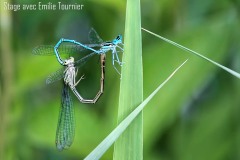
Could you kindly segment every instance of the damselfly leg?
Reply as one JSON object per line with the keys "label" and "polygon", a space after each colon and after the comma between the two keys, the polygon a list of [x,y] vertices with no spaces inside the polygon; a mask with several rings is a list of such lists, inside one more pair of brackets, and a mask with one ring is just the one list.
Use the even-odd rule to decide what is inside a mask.
{"label": "damselfly leg", "polygon": [[[66,68],[64,72],[64,80],[65,84],[67,84],[71,89],[80,102],[85,103],[96,103],[97,101],[103,93],[104,87],[105,68],[105,55],[100,55],[101,61],[101,72],[100,85],[100,89],[96,95],[93,99],[85,99],[80,95],[75,86],[76,86],[78,82],[76,84],[76,69],[74,65],[74,58],[72,57],[70,57],[70,59],[64,61],[64,66],[65,64]],[[82,79],[81,77],[80,81]]]}

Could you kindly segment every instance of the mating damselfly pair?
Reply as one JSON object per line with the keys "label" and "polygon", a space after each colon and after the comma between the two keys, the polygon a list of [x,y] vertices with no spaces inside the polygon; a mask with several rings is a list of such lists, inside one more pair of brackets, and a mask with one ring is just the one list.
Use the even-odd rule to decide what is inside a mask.
{"label": "mating damselfly pair", "polygon": [[[112,63],[115,70],[120,74],[118,70],[115,65],[115,62],[122,66],[122,63],[119,59],[118,53],[123,51],[122,35],[118,35],[116,38],[111,41],[104,42],[99,36],[95,30],[91,29],[89,33],[89,38],[90,44],[83,44],[74,40],[66,39],[62,38],[56,45],[42,45],[38,46],[33,49],[33,54],[38,55],[55,55],[59,63],[65,67],[51,74],[47,78],[46,83],[49,84],[59,80],[63,79],[63,87],[61,97],[61,105],[59,118],[57,127],[56,136],[56,146],[58,150],[62,150],[70,147],[72,143],[74,138],[75,128],[74,111],[73,106],[72,99],[69,91],[71,90],[81,103],[96,103],[97,101],[103,93],[104,88],[105,68],[105,61],[106,55],[105,55],[108,51],[112,51]],[[79,68],[94,55],[100,55],[101,76],[100,79],[100,88],[96,96],[92,99],[84,99],[79,93],[76,88],[77,84],[83,79],[83,75],[76,83],[76,78]],[[73,57],[70,57],[64,60],[62,58],[60,55],[65,53],[69,54],[76,53],[80,53],[84,50],[88,50],[92,52],[80,59],[75,61]]]}

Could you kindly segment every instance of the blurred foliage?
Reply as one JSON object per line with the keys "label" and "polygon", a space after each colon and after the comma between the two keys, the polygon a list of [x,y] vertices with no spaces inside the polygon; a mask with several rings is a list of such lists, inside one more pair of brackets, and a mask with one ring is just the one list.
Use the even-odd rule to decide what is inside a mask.
{"label": "blurred foliage", "polygon": [[[88,30],[93,27],[104,40],[110,40],[118,34],[124,33],[125,9],[125,1],[96,0],[86,1],[72,1],[67,2],[85,4],[82,11],[23,11],[11,12],[11,17],[7,20],[12,22],[10,33],[11,43],[9,53],[1,51],[1,61],[0,65],[1,71],[0,78],[1,100],[7,89],[12,91],[9,104],[2,122],[6,123],[6,129],[1,131],[5,142],[4,147],[5,160],[20,159],[33,159],[37,160],[44,159],[74,160],[83,158],[108,135],[116,125],[119,87],[120,77],[112,67],[110,52],[107,56],[105,91],[98,103],[94,105],[81,104],[74,97],[74,105],[76,114],[76,131],[74,143],[70,149],[59,153],[55,147],[55,134],[60,104],[61,83],[57,82],[52,85],[45,85],[45,78],[60,67],[54,56],[34,56],[30,53],[35,46],[43,44],[56,44],[61,37],[73,39],[87,43]],[[238,79],[210,64],[148,34],[143,31],[143,58],[144,80],[144,97],[148,95],[184,60],[189,57],[189,61],[181,70],[163,89],[154,99],[144,111],[144,160],[217,160],[240,159],[240,127],[239,123],[240,105],[240,83]],[[142,0],[141,5],[143,27],[192,49],[240,73],[240,55],[239,50],[240,30],[240,2],[236,0],[221,0],[217,1],[211,0],[150,0],[152,1]],[[89,62],[81,74],[85,74],[86,78],[78,88],[85,97],[92,97],[97,91],[99,80],[99,70],[97,56],[93,61]],[[2,64],[4,54],[11,54],[13,58],[9,63],[13,71],[12,84],[10,88],[5,88],[4,83],[6,79],[2,74],[6,69]],[[26,1],[17,0],[9,3],[24,4],[38,3],[38,0]],[[106,153],[102,159],[112,159],[112,149]],[[6,45],[8,37],[1,37],[1,46]],[[4,104],[0,106],[0,112],[4,111]],[[1,10],[1,13],[10,11]],[[5,21],[1,17],[1,23]],[[51,3],[59,2],[55,0]]]}

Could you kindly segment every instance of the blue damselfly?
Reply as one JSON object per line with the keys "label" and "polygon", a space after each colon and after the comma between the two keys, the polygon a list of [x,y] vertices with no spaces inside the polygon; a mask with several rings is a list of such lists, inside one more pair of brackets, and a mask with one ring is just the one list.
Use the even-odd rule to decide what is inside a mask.
{"label": "blue damselfly", "polygon": [[[115,70],[120,74],[120,73],[116,67],[115,64],[115,60],[121,67],[123,63],[119,60],[118,53],[119,52],[123,52],[123,48],[120,45],[124,46],[123,45],[122,41],[122,37],[123,36],[119,35],[114,39],[112,41],[108,41],[104,42],[93,28],[92,28],[89,33],[89,39],[91,44],[83,44],[79,42],[74,40],[61,38],[58,43],[54,46],[54,51],[59,62],[59,63],[63,65],[64,62],[60,56],[59,52],[59,48],[62,44],[62,43],[66,42],[70,43],[75,44],[80,48],[83,48],[92,51],[93,53],[100,54],[105,54],[109,51],[113,52],[112,53],[112,63]],[[119,50],[119,51],[117,50],[118,48]]]}

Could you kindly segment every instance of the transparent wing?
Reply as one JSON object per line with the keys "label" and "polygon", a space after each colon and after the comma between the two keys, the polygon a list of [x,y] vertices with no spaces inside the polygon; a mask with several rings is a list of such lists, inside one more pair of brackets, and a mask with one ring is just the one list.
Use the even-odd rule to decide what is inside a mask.
{"label": "transparent wing", "polygon": [[[78,54],[83,51],[87,49],[85,48],[84,48],[78,45],[74,44],[71,44],[67,43],[69,44],[64,44],[59,47],[58,50],[60,54]],[[36,47],[35,47],[32,52],[32,54],[37,55],[43,55],[50,56],[55,54],[54,49],[55,45],[40,45]],[[91,47],[100,47],[100,45],[98,44],[85,44],[86,46]]]}
{"label": "transparent wing", "polygon": [[65,83],[62,92],[61,106],[60,110],[59,117],[56,134],[56,146],[59,151],[61,151],[70,147],[73,142],[74,138],[75,130],[75,123],[74,114],[74,110],[72,102],[69,91],[69,85],[68,87]]}
{"label": "transparent wing", "polygon": [[92,44],[99,44],[103,43],[103,41],[97,33],[92,27],[89,32],[89,35],[88,39],[89,37],[89,42]]}
{"label": "transparent wing", "polygon": [[97,55],[95,54],[97,53],[93,52],[89,54],[88,54],[82,58],[78,60],[75,61],[75,66],[79,68],[83,66],[88,60],[89,62],[89,60],[93,55]]}
{"label": "transparent wing", "polygon": [[[86,49],[78,45],[74,44],[64,44],[66,45],[61,45],[58,49],[59,53],[62,54],[73,54],[78,53]],[[54,50],[54,46],[56,45],[41,45],[36,47],[35,47],[32,52],[35,55],[53,55],[55,54]]]}
{"label": "transparent wing", "polygon": [[58,70],[54,72],[49,75],[48,76],[46,80],[46,84],[51,84],[57,81],[62,79],[64,75],[63,71],[64,73],[64,68],[60,68],[62,69],[58,69]]}

